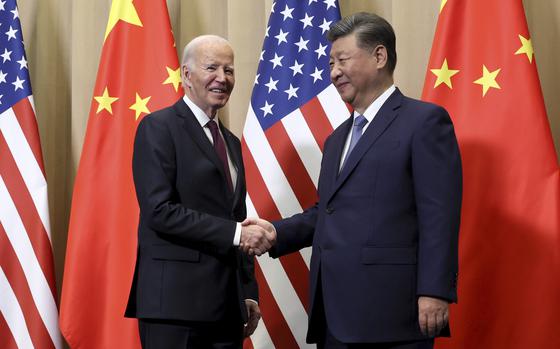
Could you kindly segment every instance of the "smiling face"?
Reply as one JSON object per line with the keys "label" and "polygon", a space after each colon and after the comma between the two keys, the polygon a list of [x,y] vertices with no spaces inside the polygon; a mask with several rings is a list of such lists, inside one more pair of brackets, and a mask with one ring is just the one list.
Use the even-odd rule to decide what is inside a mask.
{"label": "smiling face", "polygon": [[392,79],[383,68],[385,67],[387,60],[387,54],[384,45],[379,45],[371,49],[360,48],[357,43],[355,34],[351,34],[336,39],[332,44],[330,55],[330,74],[331,80],[344,101],[350,104],[357,111],[362,114],[373,101],[392,83]]}
{"label": "smiling face", "polygon": [[182,80],[186,95],[211,118],[215,116],[218,109],[224,107],[228,100],[235,84],[234,67],[234,59],[233,50],[225,40],[217,40],[209,39],[201,42],[194,46],[190,56],[182,66]]}

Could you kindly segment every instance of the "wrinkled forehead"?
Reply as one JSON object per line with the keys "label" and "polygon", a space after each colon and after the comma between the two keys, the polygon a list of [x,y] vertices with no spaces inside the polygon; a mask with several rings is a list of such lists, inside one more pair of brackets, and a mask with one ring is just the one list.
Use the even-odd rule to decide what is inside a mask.
{"label": "wrinkled forehead", "polygon": [[233,51],[231,47],[227,42],[213,41],[209,41],[200,44],[196,49],[195,55],[198,62],[204,64],[217,64],[227,66],[233,66],[234,62],[234,56]]}

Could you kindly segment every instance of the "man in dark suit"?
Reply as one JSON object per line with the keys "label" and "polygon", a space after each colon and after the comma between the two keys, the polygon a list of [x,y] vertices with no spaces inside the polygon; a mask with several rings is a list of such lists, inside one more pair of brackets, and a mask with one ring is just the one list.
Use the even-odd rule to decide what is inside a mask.
{"label": "man in dark suit", "polygon": [[381,17],[371,14],[359,13],[343,19],[332,26],[327,35],[332,44],[330,55],[331,80],[344,100],[354,108],[352,116],[332,133],[325,142],[318,188],[319,200],[316,205],[302,213],[274,223],[274,227],[262,220],[250,219],[247,223],[257,223],[269,230],[277,232],[276,244],[270,253],[278,257],[312,244],[310,272],[310,302],[308,342],[318,342],[320,348],[360,348],[409,349],[432,348],[434,336],[448,335],[448,303],[456,301],[456,282],[458,266],[458,236],[462,188],[461,161],[452,123],[446,111],[442,107],[405,97],[394,85],[392,76],[396,63],[395,36],[391,25]]}
{"label": "man in dark suit", "polygon": [[258,246],[269,247],[267,232],[256,226],[241,226],[240,222],[246,217],[246,188],[240,141],[218,121],[217,111],[225,105],[234,86],[233,50],[227,41],[221,37],[206,35],[194,39],[185,47],[182,63],[182,79],[185,96],[169,107],[146,116],[139,124],[134,145],[133,168],[134,181],[140,210],[137,263],[125,316],[138,318],[142,348],[209,348],[240,349],[244,338],[253,332],[260,317],[257,291],[252,258],[240,251],[239,245],[252,244],[252,253],[261,254]]}

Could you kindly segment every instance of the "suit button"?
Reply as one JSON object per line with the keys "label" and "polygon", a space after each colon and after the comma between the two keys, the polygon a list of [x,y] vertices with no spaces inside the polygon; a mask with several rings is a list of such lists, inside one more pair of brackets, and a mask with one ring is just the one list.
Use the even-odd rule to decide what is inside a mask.
{"label": "suit button", "polygon": [[327,214],[331,214],[335,211],[334,210],[333,208],[329,206],[329,207],[326,208],[326,212]]}

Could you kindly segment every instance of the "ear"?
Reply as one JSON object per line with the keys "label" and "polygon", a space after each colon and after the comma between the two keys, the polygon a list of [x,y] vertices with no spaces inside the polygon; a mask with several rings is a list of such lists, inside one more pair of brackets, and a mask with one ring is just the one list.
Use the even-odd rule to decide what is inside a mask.
{"label": "ear", "polygon": [[192,86],[192,84],[190,80],[190,71],[187,65],[185,64],[184,63],[181,67],[181,76],[184,88],[191,88]]}
{"label": "ear", "polygon": [[383,45],[378,45],[373,49],[372,54],[377,61],[377,68],[380,69],[384,68],[387,64],[387,62],[388,56],[386,47]]}

